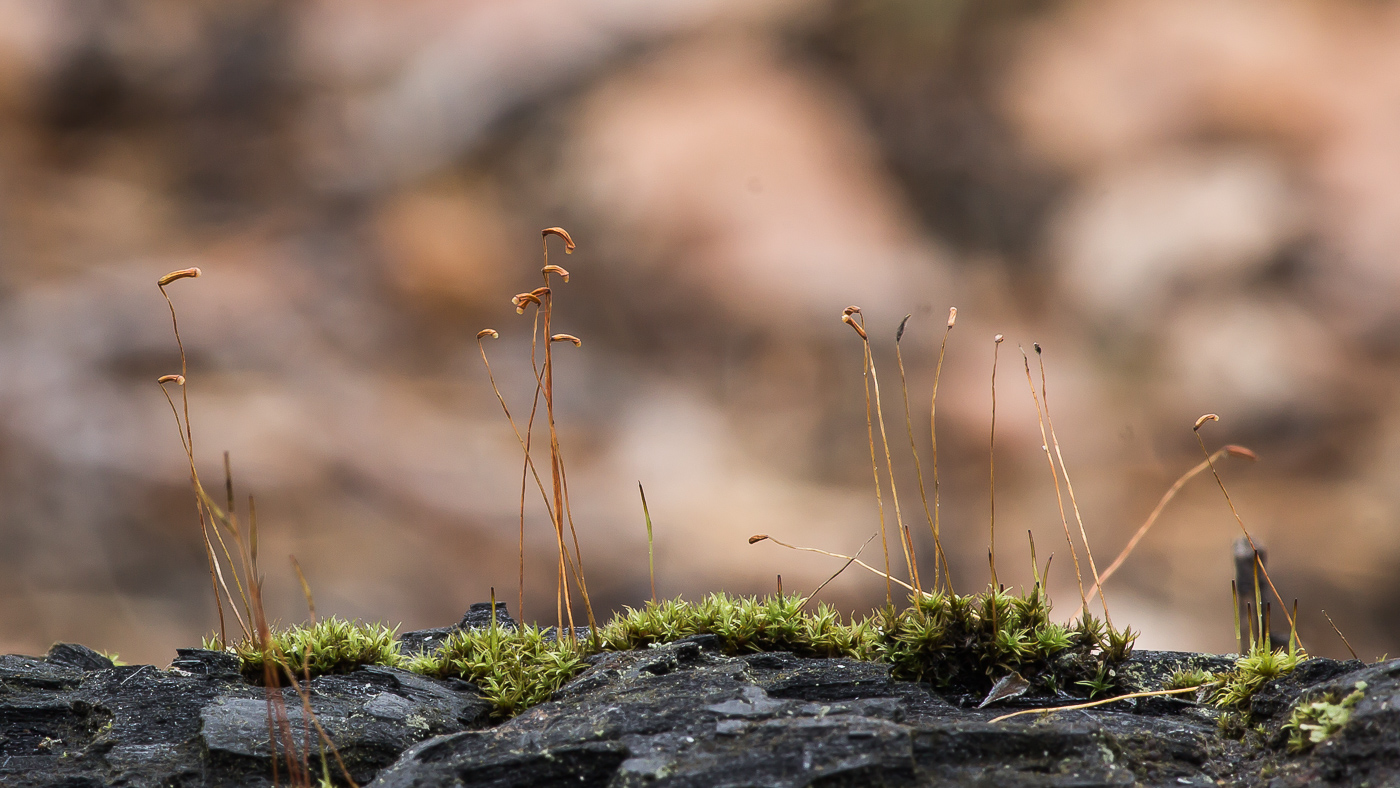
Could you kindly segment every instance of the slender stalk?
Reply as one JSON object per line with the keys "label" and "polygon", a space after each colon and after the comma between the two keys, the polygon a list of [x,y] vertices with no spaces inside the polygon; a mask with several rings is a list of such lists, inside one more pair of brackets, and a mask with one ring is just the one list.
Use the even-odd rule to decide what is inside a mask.
{"label": "slender stalk", "polygon": [[[1217,483],[1223,494],[1232,513],[1251,548],[1256,554],[1256,564],[1258,550],[1227,490],[1213,460],[1200,435],[1200,429],[1207,421],[1219,421],[1219,416],[1215,414],[1205,414],[1196,421],[1193,430],[1201,449],[1207,458],[1207,462]],[[1285,614],[1289,619],[1290,627],[1296,628],[1296,622],[1288,611],[1285,603],[1274,584],[1266,569],[1261,566],[1264,577],[1269,587],[1284,608]]]}
{"label": "slender stalk", "polygon": [[[1154,524],[1166,506],[1185,485],[1189,481],[1209,467],[1210,462],[1202,461],[1178,478],[1162,497],[1147,518],[1113,562],[1105,569],[1100,578],[1101,582],[1106,582],[1119,568]],[[1258,458],[1253,452],[1241,446],[1230,445],[1217,450],[1210,458],[1216,461],[1226,454],[1253,460]],[[1097,583],[1087,593],[1091,598],[1099,588]]]}
{"label": "slender stalk", "polygon": [[[915,467],[920,498],[930,529],[934,531],[934,523],[925,488],[922,468],[913,433],[906,376],[900,344],[906,324],[912,315],[906,315],[896,334],[896,356],[900,377],[907,434]],[[913,548],[911,536],[907,527],[903,530],[905,539],[909,544],[909,552],[916,557]],[[935,550],[934,566],[935,571],[934,589],[937,585],[938,567],[938,554]],[[917,574],[917,561],[913,560],[915,586],[921,587]]]}
{"label": "slender stalk", "polygon": [[[1102,586],[1089,543],[1077,501],[1059,445],[1048,403],[1048,389],[1042,351],[1037,343],[1034,347],[1037,353],[1042,383],[1041,396],[1045,417],[1056,458],[1059,462],[1059,470],[1065,481],[1065,486],[1070,498],[1072,509],[1075,514],[1081,535],[1081,540],[1085,550],[1103,607],[1106,622],[1112,627],[1112,623]],[[1087,597],[1081,601],[1087,609]],[[1082,575],[1080,581],[1082,589]]]}
{"label": "slender stalk", "polygon": [[910,591],[928,597],[928,592],[917,591],[912,585],[879,570],[860,560],[856,557],[815,548],[791,545],[765,534],[749,537],[749,543],[753,544],[762,541],[771,541],[783,547],[795,550],[815,553],[846,560],[859,566],[883,578],[889,583],[896,584]]}
{"label": "slender stalk", "polygon": [[989,448],[989,457],[990,479],[989,485],[990,497],[990,528],[989,545],[991,584],[994,592],[999,586],[995,565],[995,467],[994,458],[996,415],[996,389],[995,384],[999,349],[1004,338],[1002,334],[997,334],[994,338],[994,360],[991,378],[991,422]]}
{"label": "slender stalk", "polygon": [[1359,659],[1356,652],[1337,626],[1332,620],[1325,610],[1322,610],[1324,616],[1347,648],[1351,654],[1353,659]]}
{"label": "slender stalk", "polygon": [[871,537],[867,539],[857,551],[854,556],[850,557],[845,564],[820,585],[810,594],[805,599],[809,600],[813,598],[827,585],[834,580],[855,562],[864,549],[879,533],[872,533]]}
{"label": "slender stalk", "polygon": [[1176,689],[1138,692],[1100,700],[1064,706],[1023,710],[993,718],[989,723],[996,723],[1019,716],[1037,713],[1047,715],[1057,712],[1090,708],[1114,702],[1136,698],[1183,694],[1200,690],[1203,685],[1198,685],[1192,687]]}
{"label": "slender stalk", "polygon": [[657,600],[655,584],[653,540],[653,528],[642,484],[639,480],[638,485],[645,518],[647,538],[649,574],[651,595],[654,604]]}
{"label": "slender stalk", "polygon": [[935,589],[937,585],[939,564],[942,565],[944,583],[949,594],[953,593],[950,574],[948,570],[947,559],[941,544],[940,531],[940,487],[938,471],[936,427],[936,398],[949,334],[955,324],[957,312],[956,307],[951,307],[941,344],[934,379],[930,405],[930,433],[931,437],[934,495],[932,528],[935,545]]}
{"label": "slender stalk", "polygon": [[[891,495],[896,517],[896,526],[906,561],[906,566],[909,576],[915,587],[919,588],[917,567],[912,552],[912,545],[908,538],[907,531],[902,520],[902,515],[897,493],[897,488],[893,471],[891,454],[883,414],[879,383],[872,352],[869,356],[869,364],[870,374],[874,389],[877,420],[880,428],[881,444],[885,456],[887,476],[891,489]],[[864,341],[868,344],[868,338]]]}
{"label": "slender stalk", "polygon": [[[879,516],[879,524],[885,570],[887,601],[887,609],[893,609],[893,597],[890,573],[889,553],[886,532],[882,488],[879,475],[873,436],[873,415],[871,401],[870,382],[873,360],[867,333],[864,326],[864,318],[858,306],[850,306],[843,311],[842,320],[853,328],[861,338],[863,350],[863,378],[865,389],[868,441]],[[855,316],[860,316],[858,321]]]}

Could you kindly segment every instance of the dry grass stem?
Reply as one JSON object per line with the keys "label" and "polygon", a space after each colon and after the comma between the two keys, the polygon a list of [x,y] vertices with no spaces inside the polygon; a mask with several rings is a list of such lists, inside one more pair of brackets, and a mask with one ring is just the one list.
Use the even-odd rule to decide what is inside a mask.
{"label": "dry grass stem", "polygon": [[845,564],[822,583],[812,592],[805,598],[808,600],[812,599],[831,582],[833,581],[856,561],[865,548],[872,541],[878,536],[878,531],[870,536],[861,546],[851,558],[847,560]]}
{"label": "dry grass stem", "polygon": [[859,307],[852,305],[843,310],[842,321],[852,327],[861,338],[863,351],[863,378],[865,395],[868,439],[872,471],[877,499],[880,532],[885,569],[887,608],[893,609],[893,596],[890,573],[890,565],[883,504],[882,486],[880,480],[873,436],[873,416],[871,399],[870,384],[873,362],[868,335],[864,327],[864,318]]}
{"label": "dry grass stem", "polygon": [[1058,440],[1048,402],[1048,387],[1045,382],[1046,378],[1042,352],[1040,346],[1035,344],[1042,381],[1041,397],[1046,421],[1060,472],[1064,479],[1065,485],[1080,532],[1081,538],[1102,605],[1106,623],[1112,628],[1112,622],[1101,581],[1087,536],[1081,512],[1077,504],[1077,500]]}
{"label": "dry grass stem", "polygon": [[[912,585],[881,571],[861,561],[856,557],[815,548],[799,546],[788,544],[766,534],[760,534],[749,537],[749,544],[753,544],[763,541],[771,541],[783,547],[795,550],[815,553],[846,560],[848,564],[853,563],[885,579],[888,583],[896,584],[912,592],[916,592]],[[917,592],[926,596],[925,592]]]}
{"label": "dry grass stem", "polygon": [[938,388],[945,355],[948,337],[956,322],[957,308],[951,306],[940,348],[934,378],[930,403],[930,430],[932,454],[931,454],[934,494],[932,528],[935,546],[935,588],[937,587],[939,570],[941,565],[943,581],[948,594],[953,592],[946,556],[941,545],[940,490],[938,467],[936,427],[936,405]]}
{"label": "dry grass stem", "polygon": [[989,723],[996,723],[1019,716],[1031,714],[1037,714],[1048,715],[1052,713],[1096,707],[1110,703],[1142,697],[1148,697],[1183,694],[1199,691],[1204,684],[1186,688],[1152,691],[1137,692],[1089,702],[1049,708],[1028,709],[1007,714],[991,719]]}
{"label": "dry grass stem", "polygon": [[1353,659],[1359,659],[1355,651],[1340,630],[1324,609],[1322,613],[1347,648]]}
{"label": "dry grass stem", "polygon": [[994,336],[994,359],[991,377],[991,422],[989,446],[989,464],[990,476],[989,487],[990,509],[989,559],[991,578],[991,584],[994,591],[999,585],[995,565],[995,465],[994,458],[996,415],[996,373],[1000,346],[1004,339],[1002,333]]}
{"label": "dry grass stem", "polygon": [[[1104,570],[1100,577],[1100,582],[1106,582],[1119,568],[1154,524],[1168,503],[1193,478],[1210,467],[1210,462],[1202,461],[1178,478],[1162,497],[1147,518],[1113,562]],[[1217,460],[1226,455],[1257,461],[1257,455],[1252,451],[1239,445],[1228,445],[1218,450],[1211,456],[1211,460]],[[1098,589],[1098,582],[1088,591],[1088,596],[1092,597]]]}
{"label": "dry grass stem", "polygon": [[[900,344],[906,324],[913,315],[906,315],[900,325],[896,335],[896,356],[900,377],[907,434],[914,463],[920,498],[931,532],[935,531],[934,520],[926,492],[921,463],[913,432],[906,376]],[[935,576],[933,588],[937,588],[938,566],[938,556],[936,545],[934,558]],[[904,530],[906,540],[909,544],[909,551],[913,554],[912,538],[906,526]],[[921,587],[917,573],[917,560],[913,563],[915,571],[915,586]]]}

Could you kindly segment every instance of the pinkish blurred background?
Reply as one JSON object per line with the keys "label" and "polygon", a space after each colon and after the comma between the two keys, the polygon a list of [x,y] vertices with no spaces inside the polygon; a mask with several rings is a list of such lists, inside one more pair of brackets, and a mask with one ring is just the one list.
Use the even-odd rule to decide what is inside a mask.
{"label": "pinkish blurred background", "polygon": [[[38,653],[64,639],[163,664],[217,624],[179,440],[154,378],[179,369],[157,276],[194,265],[205,277],[173,285],[191,365],[189,391],[202,476],[218,480],[221,450],[231,451],[239,490],[258,494],[269,611],[288,623],[306,615],[287,554],[304,566],[320,611],[423,628],[451,623],[492,588],[515,609],[519,451],[487,383],[473,338],[494,326],[493,363],[517,412],[529,406],[528,327],[508,298],[538,284],[540,227],[564,225],[579,243],[558,296],[557,328],[584,338],[558,354],[559,416],[590,585],[601,609],[648,597],[645,531],[635,483],[644,482],[655,524],[657,592],[694,597],[706,591],[811,590],[841,562],[745,539],[755,532],[835,551],[853,551],[876,529],[857,338],[838,318],[848,303],[864,307],[877,351],[904,512],[930,571],[931,547],[907,450],[892,341],[901,317],[913,314],[903,341],[915,431],[928,474],[928,392],[948,306],[959,307],[938,399],[943,525],[956,585],[969,592],[986,584],[991,336],[1003,331],[997,414],[998,567],[1009,586],[1030,582],[1024,531],[1033,529],[1063,617],[1078,597],[1017,344],[1045,346],[1054,421],[1100,567],[1112,560],[1175,477],[1201,459],[1190,425],[1206,411],[1222,415],[1203,435],[1256,449],[1259,463],[1225,459],[1221,470],[1285,597],[1300,599],[1301,637],[1315,654],[1347,656],[1319,610],[1326,609],[1366,660],[1400,648],[1400,4],[1357,0],[906,0],[831,2],[780,0],[245,0],[241,2],[0,0],[0,652]],[[1106,589],[1116,620],[1143,629],[1142,647],[1231,651],[1232,515],[1206,475],[1193,480]],[[525,618],[553,621],[552,533],[531,497]],[[822,594],[849,611],[882,603],[883,581],[851,570]]]}

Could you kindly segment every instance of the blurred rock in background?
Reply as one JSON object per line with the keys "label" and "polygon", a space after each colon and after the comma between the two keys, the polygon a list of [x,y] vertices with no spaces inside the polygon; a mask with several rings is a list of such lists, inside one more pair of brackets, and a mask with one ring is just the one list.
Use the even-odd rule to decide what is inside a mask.
{"label": "blurred rock in background", "polygon": [[[927,568],[933,555],[907,444],[893,338],[901,317],[913,429],[931,493],[928,398],[948,307],[960,309],[938,395],[941,517],[955,585],[970,592],[986,583],[991,337],[998,332],[997,573],[1008,586],[1030,583],[1025,531],[1031,529],[1064,617],[1078,595],[1019,347],[1044,346],[1051,412],[1100,569],[1109,563],[1175,478],[1202,458],[1189,428],[1206,411],[1223,417],[1202,431],[1209,445],[1244,443],[1261,461],[1223,460],[1222,472],[1285,597],[1300,599],[1302,640],[1318,654],[1346,655],[1319,610],[1326,608],[1365,659],[1399,650],[1400,540],[1400,122],[1400,5],[1356,0],[1068,0],[576,1],[307,0],[62,2],[2,0],[0,33],[0,652],[42,653],[55,640],[77,641],[159,664],[217,626],[183,452],[155,377],[179,370],[168,310],[153,283],[162,273],[196,264],[205,277],[171,286],[190,362],[189,391],[201,476],[218,480],[227,449],[240,494],[257,494],[269,611],[287,623],[306,615],[287,554],[304,566],[320,611],[421,627],[445,624],[491,591],[516,607],[521,459],[478,357],[476,331],[498,328],[488,352],[517,419],[529,407],[528,318],[515,316],[509,296],[538,285],[540,227],[564,225],[578,242],[555,322],[585,344],[558,352],[559,420],[591,592],[602,609],[648,597],[640,479],[655,523],[658,593],[754,592],[813,589],[842,562],[746,540],[753,532],[839,552],[854,551],[879,528],[869,469],[859,340],[838,318],[849,303],[868,315],[904,514]],[[1142,629],[1146,647],[1233,651],[1229,585],[1237,526],[1211,478],[1192,481],[1105,590],[1117,620]],[[535,498],[527,495],[525,619],[554,619],[552,536]],[[850,570],[822,594],[847,611],[880,604],[884,582]]]}

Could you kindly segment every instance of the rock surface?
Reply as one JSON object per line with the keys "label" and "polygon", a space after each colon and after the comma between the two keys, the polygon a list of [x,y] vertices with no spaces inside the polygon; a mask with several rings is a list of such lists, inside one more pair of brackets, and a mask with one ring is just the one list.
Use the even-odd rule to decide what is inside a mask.
{"label": "rock surface", "polygon": [[[980,698],[937,695],[925,685],[892,680],[886,665],[842,659],[806,659],[780,652],[725,657],[712,636],[698,636],[656,648],[600,655],[550,701],[491,728],[490,707],[469,683],[430,679],[393,668],[373,667],[312,680],[308,702],[358,784],[389,788],[416,786],[880,786],[1400,785],[1400,660],[1371,665],[1310,659],[1291,675],[1266,685],[1253,701],[1254,728],[1238,741],[1219,734],[1216,711],[1179,698],[1139,699],[1083,710],[989,722],[1008,711],[1070,701],[1023,696],[976,710]],[[0,656],[0,785],[18,788],[101,786],[271,786],[272,754],[266,691],[244,681],[232,656],[186,648],[166,671],[150,666],[118,666],[84,647],[60,644],[45,657]],[[1344,729],[1301,755],[1287,752],[1284,726],[1297,702],[1348,694],[1362,680],[1367,690]],[[1141,652],[1122,667],[1117,680],[1123,690],[1154,689],[1176,668],[1226,668],[1228,658],[1170,652]],[[281,698],[298,749],[307,726],[300,697],[287,688]],[[489,622],[490,605],[481,606],[459,626]],[[453,628],[415,633],[424,648]],[[319,777],[321,757],[312,731],[311,767]]]}

